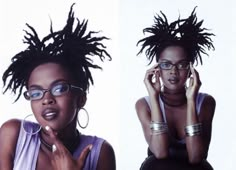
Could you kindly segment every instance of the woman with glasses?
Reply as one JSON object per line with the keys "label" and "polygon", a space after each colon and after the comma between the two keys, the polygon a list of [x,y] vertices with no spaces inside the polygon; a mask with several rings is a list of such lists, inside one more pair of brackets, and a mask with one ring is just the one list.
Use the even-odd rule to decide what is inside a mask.
{"label": "woman with glasses", "polygon": [[208,94],[199,92],[201,84],[200,77],[193,65],[195,64],[202,63],[201,53],[206,54],[205,48],[214,49],[210,36],[214,34],[207,32],[206,28],[202,28],[202,21],[198,22],[194,8],[190,16],[185,19],[179,19],[169,24],[166,17],[161,11],[161,15],[155,16],[155,22],[153,26],[144,29],[144,33],[147,33],[151,35],[140,40],[137,44],[142,44],[139,54],[145,50],[146,55],[151,64],[154,59],[157,63],[147,71],[144,79],[144,83],[149,95],[140,99],[136,103],[136,111],[141,124],[148,147],[148,156],[141,166],[142,170],[160,169],[163,170],[169,169],[173,170],[196,169],[200,170],[209,169],[213,169],[206,160],[211,137],[212,122],[216,104],[214,98]]}
{"label": "woman with glasses", "polygon": [[[12,62],[8,68],[4,73],[2,78],[5,86],[5,92],[9,90],[18,95],[16,101],[20,98],[22,93],[26,99],[30,101],[31,107],[34,115],[38,123],[31,122],[26,119],[22,120],[9,120],[2,125],[0,132],[0,169],[3,170],[67,170],[114,170],[116,169],[114,152],[112,146],[104,139],[94,136],[88,136],[80,133],[77,128],[77,117],[86,102],[86,92],[93,81],[90,68],[100,69],[101,67],[91,62],[92,60],[91,56],[97,56],[102,60],[107,57],[111,59],[110,55],[106,52],[105,47],[101,41],[108,39],[104,36],[100,37],[95,36],[96,32],[91,31],[86,35],[87,20],[80,21],[74,19],[73,4],[69,13],[67,22],[64,28],[60,31],[54,32],[52,28],[50,34],[40,40],[34,28],[27,24],[29,31],[25,31],[26,34],[24,42],[28,45],[27,49],[17,54],[13,57]],[[73,24],[77,21],[76,25]]]}

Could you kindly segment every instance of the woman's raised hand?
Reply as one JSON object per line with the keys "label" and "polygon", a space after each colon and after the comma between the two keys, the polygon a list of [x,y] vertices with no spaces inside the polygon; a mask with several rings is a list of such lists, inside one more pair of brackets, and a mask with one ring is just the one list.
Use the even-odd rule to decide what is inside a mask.
{"label": "woman's raised hand", "polygon": [[189,101],[189,99],[191,100],[195,100],[196,97],[199,90],[201,86],[201,82],[199,76],[199,74],[193,66],[191,62],[190,64],[190,70],[192,74],[192,77],[190,77],[189,84],[186,91],[186,96]]}
{"label": "woman's raised hand", "polygon": [[46,126],[45,128],[50,136],[53,140],[54,143],[52,147],[52,162],[53,170],[82,170],[85,162],[86,160],[86,158],[92,147],[92,145],[89,145],[85,147],[81,153],[80,157],[76,160],[73,158],[71,154],[63,144],[57,137],[55,133],[49,126]]}
{"label": "woman's raised hand", "polygon": [[148,91],[149,95],[159,95],[160,91],[161,91],[160,74],[159,70],[158,63],[156,64],[152,67],[146,71],[145,77],[144,79],[144,83]]}

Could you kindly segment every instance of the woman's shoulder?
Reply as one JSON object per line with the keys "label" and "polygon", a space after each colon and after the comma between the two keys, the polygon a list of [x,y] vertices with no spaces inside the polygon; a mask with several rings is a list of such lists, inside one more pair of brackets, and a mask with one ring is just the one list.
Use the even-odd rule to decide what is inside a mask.
{"label": "woman's shoulder", "polygon": [[215,99],[211,94],[205,93],[200,92],[198,95],[198,100],[202,100],[201,99],[203,100],[203,104],[206,105],[213,107],[215,107],[216,103]]}
{"label": "woman's shoulder", "polygon": [[2,124],[1,128],[0,129],[0,147],[1,149],[0,154],[2,158],[6,158],[6,159],[10,157],[13,158],[15,153],[16,145],[19,134],[20,129],[21,125],[21,120],[15,119],[11,119]]}
{"label": "woman's shoulder", "polygon": [[211,95],[206,93],[201,93],[201,95],[204,95],[204,98],[201,105],[201,109],[200,113],[201,111],[200,117],[205,120],[209,120],[212,121],[213,117],[215,112],[216,102],[215,98]]}
{"label": "woman's shoulder", "polygon": [[98,162],[97,167],[98,170],[108,169],[115,170],[116,168],[115,153],[113,148],[111,144],[105,140],[102,145],[100,153]]}
{"label": "woman's shoulder", "polygon": [[0,130],[1,134],[0,132],[1,136],[4,132],[4,134],[14,135],[19,134],[21,124],[21,120],[17,119],[11,119],[7,121],[2,124]]}
{"label": "woman's shoulder", "polygon": [[135,107],[136,111],[143,110],[149,110],[149,103],[148,105],[149,101],[149,97],[147,96],[143,97],[142,97],[137,100],[135,104]]}

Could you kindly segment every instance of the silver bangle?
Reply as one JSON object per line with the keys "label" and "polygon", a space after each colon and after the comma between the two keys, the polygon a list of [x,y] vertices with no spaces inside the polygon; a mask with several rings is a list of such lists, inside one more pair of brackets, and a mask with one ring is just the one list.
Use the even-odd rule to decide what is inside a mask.
{"label": "silver bangle", "polygon": [[150,126],[151,131],[152,129],[151,135],[159,135],[165,133],[169,132],[168,131],[168,126],[166,122],[161,122],[151,121]]}
{"label": "silver bangle", "polygon": [[196,123],[198,124],[190,125],[186,126],[185,128],[185,132],[186,136],[192,136],[201,135],[202,131],[202,123]]}

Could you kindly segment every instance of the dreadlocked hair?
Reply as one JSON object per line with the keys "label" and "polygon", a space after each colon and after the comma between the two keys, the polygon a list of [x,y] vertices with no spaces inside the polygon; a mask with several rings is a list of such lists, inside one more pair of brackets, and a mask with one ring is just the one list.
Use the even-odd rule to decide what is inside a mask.
{"label": "dreadlocked hair", "polygon": [[27,89],[27,83],[30,75],[34,68],[41,64],[51,62],[59,63],[64,67],[71,73],[77,84],[85,91],[89,88],[90,84],[94,83],[91,73],[89,68],[102,69],[99,65],[93,64],[93,60],[87,56],[98,56],[102,62],[107,58],[111,61],[111,57],[105,49],[106,47],[100,42],[109,38],[104,36],[98,37],[92,35],[100,32],[89,31],[89,33],[85,34],[88,20],[84,20],[81,22],[77,18],[77,25],[73,30],[74,21],[75,21],[72,3],[69,13],[66,25],[62,30],[55,32],[54,33],[51,22],[50,34],[40,40],[35,29],[28,24],[26,24],[30,31],[26,31],[24,30],[26,34],[23,41],[24,43],[28,44],[27,49],[15,55],[12,59],[12,63],[4,73],[2,77],[4,89],[4,94],[8,89],[15,94],[18,93],[18,95],[15,101],[19,99],[22,93],[23,88],[26,87]]}
{"label": "dreadlocked hair", "polygon": [[138,41],[137,45],[142,44],[141,50],[138,53],[138,55],[145,50],[145,54],[149,61],[149,66],[153,60],[155,56],[157,62],[161,53],[166,47],[171,46],[179,46],[183,47],[186,51],[188,55],[187,56],[190,61],[194,63],[196,60],[196,66],[199,60],[202,65],[202,58],[201,53],[208,55],[205,50],[205,48],[214,50],[213,42],[210,36],[214,36],[214,33],[205,32],[209,29],[201,28],[203,21],[198,22],[197,17],[195,12],[196,6],[188,18],[184,19],[180,19],[180,17],[175,21],[169,24],[167,18],[164,13],[160,11],[161,15],[154,16],[154,26],[143,29],[143,33],[150,33],[151,35],[142,39]]}

